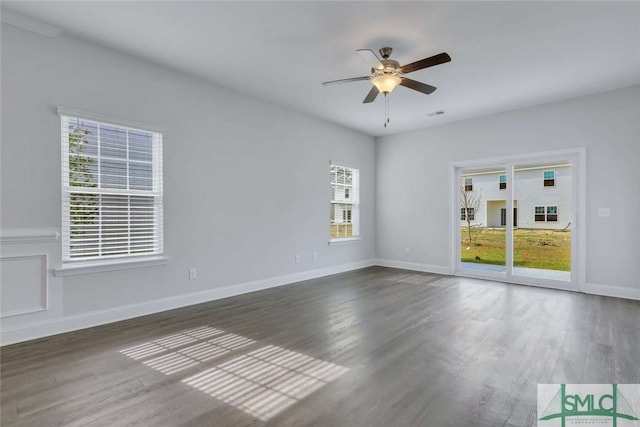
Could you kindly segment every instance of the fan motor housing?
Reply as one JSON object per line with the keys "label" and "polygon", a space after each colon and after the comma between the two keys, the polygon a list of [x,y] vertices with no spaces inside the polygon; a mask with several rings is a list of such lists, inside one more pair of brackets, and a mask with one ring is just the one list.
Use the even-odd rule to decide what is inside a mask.
{"label": "fan motor housing", "polygon": [[382,69],[375,69],[371,70],[377,75],[382,74],[398,74],[398,69],[399,71],[400,66],[399,62],[389,59],[384,59],[380,61],[382,65]]}

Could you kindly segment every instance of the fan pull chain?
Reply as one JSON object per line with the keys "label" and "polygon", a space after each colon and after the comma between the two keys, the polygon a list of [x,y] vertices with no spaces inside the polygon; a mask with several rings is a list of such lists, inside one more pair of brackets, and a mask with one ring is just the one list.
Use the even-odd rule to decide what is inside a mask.
{"label": "fan pull chain", "polygon": [[386,128],[389,121],[389,102],[388,93],[386,92],[384,93],[385,99],[385,118],[384,127]]}
{"label": "fan pull chain", "polygon": [[390,96],[388,96],[387,99],[387,112],[386,123],[389,123],[390,121]]}

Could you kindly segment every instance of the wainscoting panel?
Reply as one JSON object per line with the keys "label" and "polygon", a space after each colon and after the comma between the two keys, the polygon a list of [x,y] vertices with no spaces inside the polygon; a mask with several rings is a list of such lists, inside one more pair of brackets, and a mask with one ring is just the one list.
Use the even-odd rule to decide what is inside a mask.
{"label": "wainscoting panel", "polygon": [[0,289],[0,317],[7,317],[47,310],[48,306],[47,254],[42,254],[5,257],[0,258],[0,277],[2,285]]}

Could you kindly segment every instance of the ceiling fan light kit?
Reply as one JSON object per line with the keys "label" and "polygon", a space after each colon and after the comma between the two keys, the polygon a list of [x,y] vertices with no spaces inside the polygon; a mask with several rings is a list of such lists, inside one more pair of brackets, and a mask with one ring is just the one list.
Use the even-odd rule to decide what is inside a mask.
{"label": "ceiling fan light kit", "polygon": [[391,92],[401,83],[402,79],[396,75],[392,74],[379,74],[371,79],[371,83],[378,89],[378,91],[386,94]]}
{"label": "ceiling fan light kit", "polygon": [[324,82],[323,85],[365,80],[370,80],[373,86],[363,101],[363,103],[370,103],[374,101],[379,93],[385,94],[385,105],[386,117],[384,125],[386,127],[389,122],[388,105],[388,95],[399,85],[412,89],[427,95],[433,93],[436,89],[436,87],[401,76],[405,74],[451,61],[450,56],[445,52],[402,66],[396,61],[389,58],[392,51],[392,47],[382,47],[379,52],[383,59],[380,59],[371,49],[358,49],[357,52],[365,62],[371,66],[371,76],[367,76],[336,80]]}

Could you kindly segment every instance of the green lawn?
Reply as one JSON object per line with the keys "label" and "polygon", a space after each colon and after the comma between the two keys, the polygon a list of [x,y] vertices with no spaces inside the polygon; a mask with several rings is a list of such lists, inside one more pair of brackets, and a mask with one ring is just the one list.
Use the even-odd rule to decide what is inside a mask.
{"label": "green lawn", "polygon": [[[570,271],[571,231],[522,229],[514,229],[514,266],[521,267],[566,271]],[[505,228],[492,228],[472,227],[471,232],[472,242],[469,246],[467,227],[461,227],[461,261],[486,264],[505,265]]]}
{"label": "green lawn", "polygon": [[342,237],[351,237],[353,233],[352,227],[352,223],[342,223],[340,224],[331,224],[330,234],[331,238]]}

